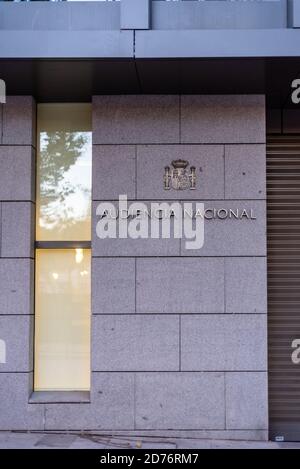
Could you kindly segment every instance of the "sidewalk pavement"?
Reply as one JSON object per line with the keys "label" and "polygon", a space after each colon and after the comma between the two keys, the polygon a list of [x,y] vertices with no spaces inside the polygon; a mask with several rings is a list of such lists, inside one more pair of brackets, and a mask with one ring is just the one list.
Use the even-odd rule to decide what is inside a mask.
{"label": "sidewalk pavement", "polygon": [[139,437],[88,434],[53,433],[0,432],[0,449],[120,449],[155,449],[159,450],[168,449],[265,449],[300,449],[300,443],[287,443],[244,441],[221,440],[189,439],[185,438]]}

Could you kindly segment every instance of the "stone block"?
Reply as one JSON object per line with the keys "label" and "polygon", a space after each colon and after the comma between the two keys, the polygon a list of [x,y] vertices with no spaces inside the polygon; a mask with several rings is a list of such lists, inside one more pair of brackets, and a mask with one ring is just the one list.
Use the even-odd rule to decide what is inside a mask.
{"label": "stone block", "polygon": [[136,375],[136,428],[140,430],[147,430],[151,429],[162,430],[189,429],[193,430],[200,429],[224,429],[225,423],[224,392],[224,373],[141,373]]}
{"label": "stone block", "polygon": [[31,146],[0,146],[0,200],[5,201],[34,201],[35,196],[34,193],[34,152]]}
{"label": "stone block", "polygon": [[34,257],[34,205],[30,202],[4,202],[2,205],[2,232],[1,255],[3,257]]}
{"label": "stone block", "polygon": [[[151,237],[151,220],[148,216],[148,234],[146,238],[142,238],[140,237],[135,239],[128,235],[123,239],[118,236],[119,219],[116,219],[117,233],[115,238],[110,237],[100,238],[96,230],[97,224],[100,221],[101,217],[97,215],[97,208],[100,202],[93,202],[93,220],[92,243],[93,254],[96,258],[97,256],[116,257],[120,257],[161,256],[176,256],[180,255],[180,239],[176,239],[172,236],[171,238],[164,238],[160,237],[156,239]],[[148,202],[145,206],[146,210],[151,210],[150,204]],[[117,210],[118,210],[118,202],[111,202]],[[171,234],[173,231],[173,218],[170,225],[171,227]],[[128,227],[133,220],[128,218]],[[132,204],[128,201],[128,207]],[[112,222],[115,222],[110,216]]]}
{"label": "stone block", "polygon": [[137,260],[137,313],[177,313],[181,314],[190,313],[224,313],[224,260],[219,258],[213,259],[197,259],[193,258],[185,259],[154,259],[146,258]]}
{"label": "stone block", "polygon": [[251,258],[243,257],[241,258],[229,258],[225,259],[225,275],[226,281],[225,283],[226,313],[243,313],[247,314],[256,313],[267,314],[267,263],[265,257],[257,257]]}
{"label": "stone block", "polygon": [[0,259],[0,316],[3,314],[8,315],[33,314],[33,270],[34,268],[32,260],[26,259]]}
{"label": "stone block", "polygon": [[218,315],[184,315],[181,319],[181,369],[184,371],[220,371],[224,370],[235,371],[251,370],[258,371],[265,371],[267,368],[267,320],[266,315],[237,315],[220,314]]}
{"label": "stone block", "polygon": [[0,315],[0,340],[4,341],[6,350],[5,363],[0,363],[0,373],[5,372],[28,372],[33,371],[33,327],[34,317],[29,315],[11,316],[6,316]]}
{"label": "stone block", "polygon": [[0,429],[12,431],[15,430],[44,430],[44,409],[43,405],[32,405],[28,404],[29,395],[32,388],[32,373],[0,373]]}
{"label": "stone block", "polygon": [[36,135],[35,131],[36,125],[36,108],[34,99],[30,96],[7,96],[7,101],[3,109],[3,136],[2,143],[5,145],[31,145],[35,146],[36,140]]}
{"label": "stone block", "polygon": [[256,373],[258,372],[242,372],[240,373],[226,373],[225,377],[226,395],[226,428],[230,430],[238,429],[241,430],[268,430],[268,395],[267,384],[268,380],[266,372]]}
{"label": "stone block", "polygon": [[[222,199],[224,196],[224,149],[222,145],[194,145],[190,146],[184,145],[168,145],[156,146],[146,145],[137,148],[137,199],[197,199],[201,200],[210,199]],[[196,168],[196,190],[190,190],[178,191],[173,189],[165,190],[163,180],[165,166],[172,168],[172,161],[178,159],[183,159],[189,162],[187,173],[189,174],[191,165]]]}
{"label": "stone block", "polygon": [[[186,249],[186,239],[181,239],[181,254],[184,256],[266,256],[266,201],[260,201],[210,201],[204,202],[204,208],[210,210],[208,214],[210,218],[215,210],[220,216],[210,219],[204,219],[204,244],[202,248],[198,249]],[[235,212],[230,218],[230,211]],[[248,216],[241,216],[244,212]],[[237,213],[239,218],[234,218]]]}
{"label": "stone block", "polygon": [[46,405],[45,430],[82,430],[86,429],[91,430],[121,430],[134,428],[134,373],[92,373],[91,400],[91,404],[50,404]]}
{"label": "stone block", "polygon": [[136,169],[135,167],[136,163],[135,146],[117,145],[112,146],[108,145],[93,145],[93,200],[118,200],[119,195],[126,194],[129,199],[134,199],[136,191],[135,186]]}
{"label": "stone block", "polygon": [[114,313],[116,314],[135,313],[135,260],[127,258],[120,259],[114,258],[93,258],[92,263],[92,310],[93,314],[109,314]]}
{"label": "stone block", "polygon": [[93,96],[93,144],[126,144],[161,143],[179,143],[179,96],[167,95],[112,95],[108,96]]}
{"label": "stone block", "polygon": [[93,317],[92,336],[92,349],[93,353],[92,366],[93,371],[174,371],[179,370],[179,320],[178,316],[142,315],[108,315],[102,316],[98,315]]}
{"label": "stone block", "polygon": [[264,143],[266,139],[265,122],[265,99],[263,95],[183,95],[181,98],[181,143]]}
{"label": "stone block", "polygon": [[2,139],[3,123],[3,104],[0,103],[0,146],[2,143]]}
{"label": "stone block", "polygon": [[266,150],[265,145],[227,145],[225,148],[225,199],[266,199]]}

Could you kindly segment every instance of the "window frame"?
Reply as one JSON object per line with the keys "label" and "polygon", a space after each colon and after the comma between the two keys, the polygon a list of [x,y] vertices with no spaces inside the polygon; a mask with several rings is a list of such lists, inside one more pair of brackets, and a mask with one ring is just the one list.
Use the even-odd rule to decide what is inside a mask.
{"label": "window frame", "polygon": [[[28,403],[90,403],[90,390],[86,391],[80,390],[36,390],[34,377],[36,370],[35,362],[36,363],[35,349],[36,347],[36,325],[36,258],[35,254],[34,261],[34,327],[33,350],[33,390]],[[62,241],[58,240],[48,241],[36,240],[37,205],[36,207],[35,214],[35,234],[34,251],[36,255],[36,250],[45,250],[49,251],[56,250],[70,250],[77,249],[92,250],[92,240],[73,240],[69,241],[65,240]],[[38,172],[38,165],[39,149],[40,145],[38,140],[40,137],[38,130],[38,104],[92,104],[90,103],[75,103],[37,103],[36,134],[37,145],[36,150],[36,163],[35,178],[36,182],[35,193],[36,195],[35,200],[37,200],[37,194],[39,189]],[[92,208],[92,190],[91,192],[90,203]],[[90,312],[90,328],[91,326],[91,310]],[[91,161],[91,172],[92,170],[92,159]],[[92,229],[92,218],[91,220],[91,231]],[[91,368],[90,370],[90,380],[91,378]],[[90,131],[92,133],[92,127]]]}

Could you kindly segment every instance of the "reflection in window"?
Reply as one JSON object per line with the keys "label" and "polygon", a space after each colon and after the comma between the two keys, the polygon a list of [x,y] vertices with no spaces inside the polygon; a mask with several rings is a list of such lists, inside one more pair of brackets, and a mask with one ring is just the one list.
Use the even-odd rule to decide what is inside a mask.
{"label": "reflection in window", "polygon": [[89,104],[39,104],[38,109],[38,147],[37,170],[37,210],[36,237],[38,241],[90,240],[91,236],[91,171],[92,149],[91,118],[91,109]]}
{"label": "reflection in window", "polygon": [[89,390],[90,386],[90,273],[91,255],[90,250],[80,249],[69,249],[65,250],[57,249],[37,249],[36,254],[36,300],[35,323],[35,390],[41,391],[50,390]]}
{"label": "reflection in window", "polygon": [[35,352],[34,387],[36,391],[83,391],[90,390],[90,306],[91,234],[91,156],[92,146],[91,123],[91,104],[42,104],[38,105],[37,164],[36,237],[38,242],[36,252],[35,281]]}

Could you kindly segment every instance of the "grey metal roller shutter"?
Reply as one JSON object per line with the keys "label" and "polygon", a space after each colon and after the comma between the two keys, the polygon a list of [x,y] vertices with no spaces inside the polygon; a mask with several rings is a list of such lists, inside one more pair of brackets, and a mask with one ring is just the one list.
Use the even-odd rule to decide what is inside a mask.
{"label": "grey metal roller shutter", "polygon": [[291,354],[295,351],[293,358],[300,357],[296,348],[292,348],[292,344],[295,339],[300,339],[300,135],[268,137],[267,150],[267,195],[268,255],[268,320],[269,342],[269,399],[270,439],[283,439],[287,441],[300,441],[300,363],[293,363]]}

